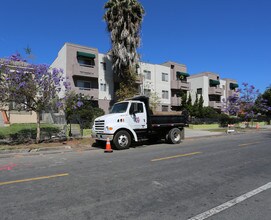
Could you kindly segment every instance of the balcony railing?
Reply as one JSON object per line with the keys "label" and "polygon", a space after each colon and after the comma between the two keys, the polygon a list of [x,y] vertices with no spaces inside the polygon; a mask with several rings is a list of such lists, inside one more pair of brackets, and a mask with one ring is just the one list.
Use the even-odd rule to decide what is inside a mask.
{"label": "balcony railing", "polygon": [[94,88],[77,87],[76,87],[74,89],[77,94],[81,93],[82,94],[85,96],[89,96],[92,99],[98,99],[99,95],[99,90]]}
{"label": "balcony railing", "polygon": [[74,75],[80,76],[91,77],[98,78],[99,74],[98,76],[98,69],[94,67],[96,66],[90,65],[81,64],[77,63],[78,64],[73,64],[73,68],[72,73]]}
{"label": "balcony railing", "polygon": [[180,81],[182,80],[178,80],[174,81],[171,81],[171,89],[179,89],[189,91],[191,86],[190,87],[190,82]]}
{"label": "balcony railing", "polygon": [[229,90],[228,93],[228,97],[231,96],[233,96],[236,92],[232,90]]}
{"label": "balcony railing", "polygon": [[209,106],[216,109],[221,109],[222,108],[222,104],[221,101],[209,101]]}
{"label": "balcony railing", "polygon": [[222,94],[222,89],[220,88],[213,87],[209,87],[209,95],[217,95],[221,96]]}

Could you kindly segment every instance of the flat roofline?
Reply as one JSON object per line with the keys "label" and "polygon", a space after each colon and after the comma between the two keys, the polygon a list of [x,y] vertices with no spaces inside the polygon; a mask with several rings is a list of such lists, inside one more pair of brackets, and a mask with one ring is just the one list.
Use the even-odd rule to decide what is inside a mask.
{"label": "flat roofline", "polygon": [[223,78],[223,80],[228,81],[238,82],[237,81],[237,80],[229,78]]}
{"label": "flat roofline", "polygon": [[68,46],[70,46],[84,49],[89,50],[93,50],[97,51],[98,54],[98,49],[93,47],[90,47],[82,45],[71,43],[67,42],[63,45]]}
{"label": "flat roofline", "polygon": [[188,77],[189,78],[196,78],[206,76],[208,77],[210,75],[218,77],[220,77],[219,74],[218,74],[211,72],[200,72],[202,73],[194,74]]}
{"label": "flat roofline", "polygon": [[162,65],[167,64],[176,65],[184,67],[186,67],[186,65],[185,64],[181,64],[176,62],[171,61],[167,61],[161,64]]}

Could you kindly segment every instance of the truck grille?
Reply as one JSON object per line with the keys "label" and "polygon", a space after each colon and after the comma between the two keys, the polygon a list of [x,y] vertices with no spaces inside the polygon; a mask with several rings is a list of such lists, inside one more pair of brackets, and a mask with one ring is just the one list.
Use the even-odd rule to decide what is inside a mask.
{"label": "truck grille", "polygon": [[98,132],[103,132],[104,130],[104,122],[105,124],[104,120],[98,120],[96,121],[95,122],[95,131]]}

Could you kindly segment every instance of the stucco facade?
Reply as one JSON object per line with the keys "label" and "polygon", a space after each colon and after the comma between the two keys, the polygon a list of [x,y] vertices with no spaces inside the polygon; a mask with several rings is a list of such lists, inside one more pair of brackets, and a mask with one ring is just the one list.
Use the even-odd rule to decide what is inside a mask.
{"label": "stucco facade", "polygon": [[71,89],[77,93],[80,93],[86,96],[89,96],[91,100],[98,102],[99,94],[98,87],[99,67],[98,54],[98,50],[94,48],[85,47],[80,45],[66,43],[59,52],[57,57],[52,64],[51,67],[58,68],[63,68],[65,75],[70,83]]}
{"label": "stucco facade", "polygon": [[196,96],[202,95],[203,97],[204,102],[203,106],[209,106],[214,108],[220,110],[222,109],[224,100],[225,100],[230,96],[234,94],[235,90],[238,86],[237,82],[236,80],[228,79],[220,79],[220,77],[218,74],[210,72],[205,72],[197,74],[188,77],[188,82],[192,83],[191,84],[191,88],[190,93],[192,98],[192,102],[196,101]]}
{"label": "stucco facade", "polygon": [[[220,110],[222,105],[221,101],[233,93],[232,88],[238,86],[236,80],[226,79],[221,80],[219,75],[211,72],[205,72],[193,75],[188,74],[186,65],[169,61],[160,65],[140,62],[137,69],[137,74],[138,94],[150,96],[152,93],[158,96],[160,103],[157,110],[164,111],[179,110],[181,105],[181,95],[184,93],[191,93],[193,103],[196,99],[196,95],[202,94],[204,101],[204,106],[210,106]],[[99,53],[97,49],[69,43],[66,43],[59,52],[57,57],[51,66],[58,68],[62,68],[69,79],[71,83],[71,89],[77,93],[81,93],[87,96],[107,113],[111,105],[114,103],[115,95],[120,80],[117,74],[113,74],[112,67],[111,55]]]}

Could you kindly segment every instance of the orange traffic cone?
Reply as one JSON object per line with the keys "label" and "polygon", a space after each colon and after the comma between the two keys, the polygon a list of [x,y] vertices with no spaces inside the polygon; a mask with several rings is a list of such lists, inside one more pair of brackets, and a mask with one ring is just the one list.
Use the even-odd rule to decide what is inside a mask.
{"label": "orange traffic cone", "polygon": [[110,141],[108,137],[106,143],[106,149],[105,147],[104,153],[112,153],[113,151],[111,147]]}

